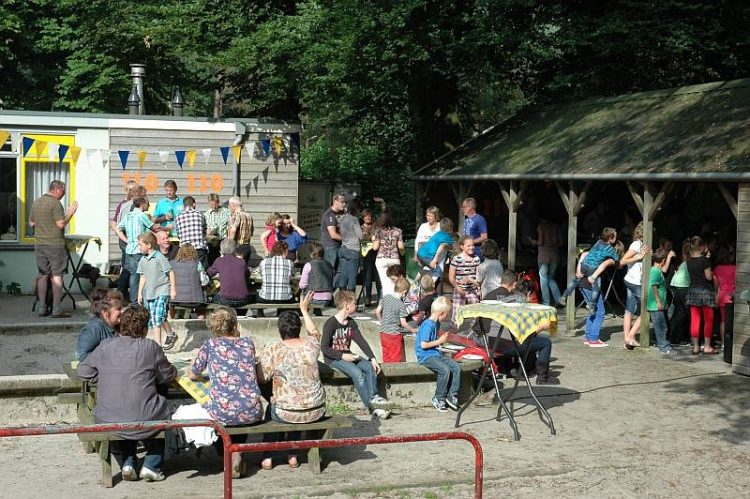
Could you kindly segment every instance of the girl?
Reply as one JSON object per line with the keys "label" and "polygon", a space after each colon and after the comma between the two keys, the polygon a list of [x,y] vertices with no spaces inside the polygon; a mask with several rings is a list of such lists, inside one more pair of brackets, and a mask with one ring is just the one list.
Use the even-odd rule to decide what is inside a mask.
{"label": "girl", "polygon": [[480,287],[477,279],[478,275],[478,270],[481,262],[479,257],[474,255],[474,244],[472,236],[462,236],[458,242],[457,254],[451,258],[449,270],[449,281],[453,288],[453,300],[451,321],[455,326],[455,320],[458,308],[462,305],[477,303],[480,301]]}
{"label": "girl", "polygon": [[[492,239],[487,239],[481,245],[481,249],[484,260],[480,265],[477,274],[477,279],[481,287],[481,295],[485,296],[490,292],[501,286],[501,278],[504,270],[502,264],[499,259],[500,254],[500,250],[496,241]],[[557,296],[559,297],[559,290]]]}
{"label": "girl", "polygon": [[[641,221],[636,227],[633,233],[633,240],[625,254],[620,261],[620,267],[627,265],[628,269],[624,279],[626,290],[626,304],[623,321],[624,337],[624,348],[630,350],[634,347],[639,347],[640,343],[635,338],[640,328],[641,321],[640,316],[641,287],[642,275],[642,260],[651,250],[642,242],[643,232],[643,222]],[[638,317],[633,321],[634,316]]]}
{"label": "girl", "polygon": [[735,292],[735,277],[736,273],[735,256],[734,248],[724,246],[718,250],[717,263],[714,272],[718,282],[718,305],[721,319],[720,330],[721,339],[723,344],[725,335],[727,316],[726,306],[733,303],[733,296]]}
{"label": "girl", "polygon": [[394,290],[393,282],[386,275],[387,268],[391,265],[400,264],[400,256],[403,252],[405,247],[402,238],[402,233],[401,229],[393,226],[393,220],[391,210],[386,208],[382,213],[378,221],[378,227],[373,238],[373,250],[378,252],[375,263],[380,281],[383,296],[393,294]]}
{"label": "girl", "polygon": [[710,346],[710,342],[713,330],[714,308],[716,304],[716,280],[710,265],[710,254],[703,239],[696,235],[691,241],[690,257],[687,261],[687,267],[690,280],[690,284],[685,302],[689,305],[691,320],[690,324],[691,340],[693,345],[692,354],[697,356],[700,352],[699,338],[701,319],[703,319],[703,328],[704,342],[703,353],[711,355],[719,352]]}
{"label": "girl", "polygon": [[281,227],[283,220],[282,215],[277,212],[268,215],[265,222],[265,230],[261,235],[261,240],[264,246],[264,255],[268,257],[277,239],[277,232]]}
{"label": "girl", "polygon": [[83,361],[104,339],[113,338],[119,325],[123,302],[123,296],[118,290],[108,290],[101,288],[95,288],[91,294],[92,300],[91,311],[94,315],[81,330],[79,334],[75,356],[76,360]]}
{"label": "girl", "polygon": [[[191,305],[196,305],[204,303],[204,296],[202,288],[203,283],[208,284],[208,278],[199,259],[197,252],[191,244],[187,243],[180,246],[175,260],[171,262],[172,269],[175,275],[176,295],[173,301],[176,302]],[[172,317],[174,312],[172,303],[170,306],[170,317]]]}
{"label": "girl", "polygon": [[687,238],[683,241],[681,254],[682,262],[678,267],[671,279],[670,286],[674,308],[669,331],[671,343],[676,344],[685,345],[690,344],[689,317],[689,312],[686,303],[686,298],[690,283],[690,279],[687,268],[687,262],[690,252],[690,238]]}
{"label": "girl", "polygon": [[[334,270],[330,263],[324,259],[324,249],[322,245],[313,241],[310,245],[310,261],[304,265],[301,275],[299,284],[301,292],[313,292],[312,299],[312,304],[320,304],[326,306],[330,306],[333,298],[333,286]],[[315,315],[322,315],[319,310],[315,310]]]}

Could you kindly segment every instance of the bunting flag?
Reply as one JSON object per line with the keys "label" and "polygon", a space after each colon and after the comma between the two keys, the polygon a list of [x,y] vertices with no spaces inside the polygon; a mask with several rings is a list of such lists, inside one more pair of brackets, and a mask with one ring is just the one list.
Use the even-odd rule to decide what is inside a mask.
{"label": "bunting flag", "polygon": [[212,152],[212,148],[205,148],[201,150],[204,160],[206,168],[207,167]]}
{"label": "bunting flag", "polygon": [[5,130],[0,130],[0,146],[3,146],[8,139],[11,135],[10,133]]}
{"label": "bunting flag", "polygon": [[86,149],[88,165],[93,168],[102,168],[104,165],[102,155],[102,150],[98,149]]}
{"label": "bunting flag", "polygon": [[25,158],[28,154],[35,141],[33,138],[25,137],[23,137],[22,146],[23,146],[22,155]]}
{"label": "bunting flag", "polygon": [[195,160],[197,151],[195,150],[188,150],[187,153],[188,166],[192,169],[194,165]]}
{"label": "bunting flag", "polygon": [[256,194],[258,190],[259,176],[256,176],[253,180],[253,185],[256,192]]}
{"label": "bunting flag", "polygon": [[249,158],[251,159],[254,158],[255,144],[254,142],[248,142],[245,144],[245,148]]}
{"label": "bunting flag", "polygon": [[270,152],[271,142],[269,139],[265,139],[261,141],[261,142],[265,157],[269,157],[268,156]]}
{"label": "bunting flag", "polygon": [[275,157],[276,156],[280,156],[283,148],[283,141],[280,137],[276,136],[272,138],[271,143],[273,147]]}
{"label": "bunting flag", "polygon": [[232,151],[235,162],[239,164],[240,163],[241,151],[241,146],[239,145],[234,145],[236,146],[232,146]]}
{"label": "bunting flag", "polygon": [[58,162],[59,164],[63,163],[64,160],[70,148],[69,146],[60,144],[58,150]]}
{"label": "bunting flag", "polygon": [[21,140],[21,135],[17,133],[13,134],[11,134],[11,150],[14,152],[19,152],[19,147]]}
{"label": "bunting flag", "polygon": [[46,148],[47,144],[45,141],[36,140],[34,145],[37,158],[41,158],[42,154]]}
{"label": "bunting flag", "polygon": [[262,172],[264,183],[267,183],[268,179],[269,167],[267,166]]}
{"label": "bunting flag", "polygon": [[139,163],[139,167],[142,169],[144,167],[147,155],[147,151],[137,151],[137,156]]}
{"label": "bunting flag", "polygon": [[175,157],[176,155],[177,162],[181,170],[183,169],[183,165],[185,158],[186,151],[184,150],[176,150],[175,153]]}
{"label": "bunting flag", "polygon": [[75,146],[71,146],[70,151],[71,158],[74,166],[76,165],[82,151],[82,148],[80,147]]}
{"label": "bunting flag", "polygon": [[58,144],[50,142],[48,144],[48,157],[50,162],[54,162],[57,160],[59,148],[59,144]]}
{"label": "bunting flag", "polygon": [[126,169],[128,159],[130,151],[126,150],[119,150],[118,153],[121,163],[123,171],[124,170]]}
{"label": "bunting flag", "polygon": [[165,169],[167,168],[166,164],[167,164],[169,153],[168,151],[158,151],[159,158],[162,165]]}
{"label": "bunting flag", "polygon": [[229,150],[230,148],[226,146],[224,147],[220,147],[220,150],[223,160],[225,166],[227,165]]}

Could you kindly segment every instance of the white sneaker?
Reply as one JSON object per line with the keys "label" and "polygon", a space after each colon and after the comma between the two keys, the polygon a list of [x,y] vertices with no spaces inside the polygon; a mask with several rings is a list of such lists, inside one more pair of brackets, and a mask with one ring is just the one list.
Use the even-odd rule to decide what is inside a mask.
{"label": "white sneaker", "polygon": [[387,410],[378,408],[373,410],[372,414],[380,419],[387,419],[391,416],[391,412]]}
{"label": "white sneaker", "polygon": [[371,399],[370,404],[373,408],[388,408],[392,405],[391,404],[388,400],[378,395],[376,395]]}
{"label": "white sneaker", "polygon": [[594,340],[596,341],[589,341],[588,346],[594,348],[610,347],[609,346],[609,344],[603,341],[599,340]]}
{"label": "white sneaker", "polygon": [[141,468],[140,477],[149,482],[160,481],[166,480],[163,473],[152,470],[144,466]]}
{"label": "white sneaker", "polygon": [[126,465],[121,468],[122,479],[125,481],[137,481],[138,477],[135,470],[132,466]]}

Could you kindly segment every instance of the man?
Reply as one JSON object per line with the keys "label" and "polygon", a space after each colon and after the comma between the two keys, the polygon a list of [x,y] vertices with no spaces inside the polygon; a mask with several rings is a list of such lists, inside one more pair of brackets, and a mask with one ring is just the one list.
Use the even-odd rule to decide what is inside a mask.
{"label": "man", "polygon": [[129,281],[130,299],[131,303],[137,303],[139,276],[137,272],[138,264],[143,255],[139,249],[138,244],[138,237],[143,233],[149,230],[159,231],[157,230],[168,231],[168,229],[155,225],[146,212],[149,207],[149,200],[145,197],[140,196],[135,198],[134,197],[132,210],[123,217],[118,225],[118,238],[126,243],[126,266],[130,274]]}
{"label": "man", "polygon": [[[548,337],[537,335],[530,336],[520,347],[521,353],[532,352],[536,354],[536,361],[535,370],[537,377],[536,384],[559,384],[559,380],[549,374],[549,365],[552,347],[551,341]],[[503,302],[526,302],[528,298],[524,292],[517,292],[517,275],[511,270],[505,270],[502,275],[500,287],[490,292],[482,300],[499,300]],[[483,331],[490,331],[487,340],[491,343],[499,332],[502,336],[498,339],[497,349],[507,355],[513,355],[515,351],[510,334],[506,327],[500,332],[500,325],[496,322],[481,318]],[[538,327],[537,332],[549,328],[549,324],[543,324]],[[477,322],[474,329],[478,329],[479,322]]]}
{"label": "man", "polygon": [[[117,234],[118,225],[123,216],[132,209],[132,200],[138,196],[146,196],[146,189],[140,186],[132,179],[127,182],[125,189],[126,191],[126,197],[117,205],[110,227],[113,232]],[[120,275],[118,279],[117,288],[124,296],[128,296],[129,280],[130,275],[126,266],[126,252],[125,254],[126,243],[118,239],[118,241],[121,252],[121,264]]]}
{"label": "man", "polygon": [[249,244],[254,231],[253,220],[250,214],[243,210],[242,200],[237,196],[232,196],[229,201],[229,208],[230,214],[227,232],[227,237],[236,241],[236,254],[240,256],[249,264],[252,248]]}
{"label": "man", "polygon": [[220,255],[219,249],[221,241],[227,237],[228,223],[230,214],[229,210],[221,205],[219,196],[212,192],[208,197],[209,209],[204,213],[207,224],[207,236],[217,236],[219,238],[209,240],[208,260],[210,266]]}
{"label": "man", "polygon": [[34,201],[30,215],[29,224],[35,231],[35,253],[39,276],[37,280],[37,299],[42,305],[45,301],[49,276],[51,280],[53,303],[51,311],[45,306],[39,316],[44,317],[50,315],[54,318],[65,318],[71,315],[62,312],[60,304],[63,286],[63,273],[67,270],[68,256],[64,239],[64,229],[78,209],[78,204],[75,200],[65,211],[60,201],[65,196],[66,186],[64,182],[55,180],[50,183],[48,192]]}
{"label": "man", "polygon": [[480,246],[488,237],[487,224],[485,218],[476,212],[476,202],[474,198],[465,198],[461,206],[465,218],[463,228],[463,234],[472,237],[474,244],[474,255],[479,257],[483,260]]}
{"label": "man", "polygon": [[158,201],[154,210],[154,218],[153,222],[160,225],[168,230],[172,231],[175,218],[179,215],[183,208],[183,200],[176,195],[177,189],[176,183],[172,180],[166,180],[164,186],[166,197]]}
{"label": "man", "polygon": [[207,258],[208,245],[206,240],[207,224],[204,214],[195,209],[195,199],[191,196],[186,196],[183,202],[184,210],[175,218],[174,228],[177,235],[180,239],[180,244],[184,244],[189,243],[194,247],[198,255],[200,261],[204,269],[208,269]]}
{"label": "man", "polygon": [[321,231],[320,241],[324,249],[324,258],[335,270],[338,262],[338,253],[341,245],[342,237],[338,228],[338,220],[344,213],[346,199],[344,194],[338,194],[333,197],[332,205],[329,209],[325,211],[321,219]]}

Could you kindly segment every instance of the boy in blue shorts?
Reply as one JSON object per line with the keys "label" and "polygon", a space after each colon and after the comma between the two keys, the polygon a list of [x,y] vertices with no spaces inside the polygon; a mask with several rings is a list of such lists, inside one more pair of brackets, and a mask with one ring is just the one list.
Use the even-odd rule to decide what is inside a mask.
{"label": "boy in blue shorts", "polygon": [[[176,292],[175,275],[168,260],[156,249],[156,236],[151,231],[141,234],[138,238],[138,246],[143,256],[138,264],[137,273],[140,277],[137,297],[138,303],[147,308],[150,314],[148,327],[153,330],[153,338],[165,351],[173,347],[176,341],[177,336],[172,330],[167,320],[167,311],[170,298],[174,299]],[[167,333],[166,341],[162,342],[162,326]]]}
{"label": "boy in blue shorts", "polygon": [[438,331],[441,321],[445,321],[452,313],[452,304],[450,300],[444,297],[438,297],[432,304],[430,317],[422,323],[417,333],[415,350],[418,362],[437,374],[437,386],[432,402],[433,406],[440,412],[447,412],[449,406],[452,410],[458,410],[459,406],[458,397],[461,370],[458,363],[442,355],[437,348],[448,340],[447,333],[438,337]]}

